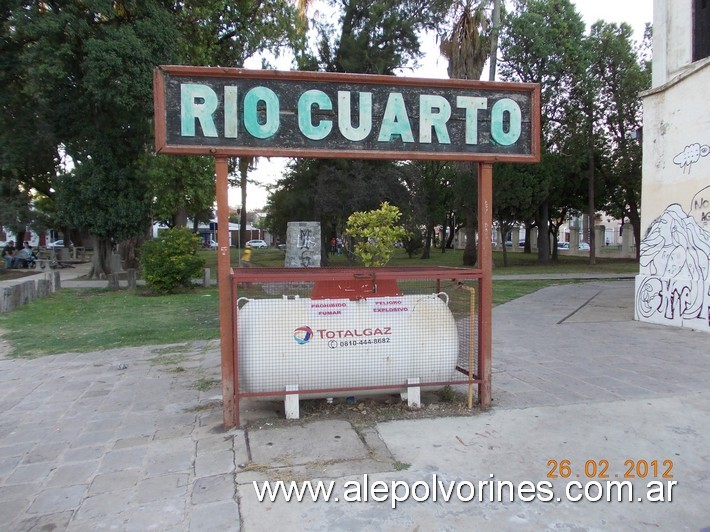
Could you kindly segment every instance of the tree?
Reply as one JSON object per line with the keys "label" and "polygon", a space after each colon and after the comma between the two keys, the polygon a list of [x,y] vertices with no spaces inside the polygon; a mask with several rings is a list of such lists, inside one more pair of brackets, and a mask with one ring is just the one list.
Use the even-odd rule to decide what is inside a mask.
{"label": "tree", "polygon": [[356,243],[354,253],[363,263],[367,267],[374,267],[386,265],[394,252],[397,243],[406,237],[406,230],[398,224],[401,214],[398,208],[383,201],[379,209],[365,212],[354,212],[348,218],[346,232],[349,236],[359,239]]}
{"label": "tree", "polygon": [[[205,0],[193,1],[175,3],[175,12],[180,30],[184,36],[179,53],[181,60],[188,64],[244,67],[246,60],[262,52],[269,52],[278,57],[284,48],[294,49],[297,53],[304,48],[307,23],[305,16],[308,1],[299,0],[297,7],[289,0],[272,0],[268,2],[249,0]],[[230,184],[239,184],[241,193],[240,243],[246,240],[247,187],[249,170],[253,169],[257,159],[250,157],[230,158],[230,174],[237,173],[239,179],[230,179]]]}
{"label": "tree", "polygon": [[[489,56],[490,50],[490,39],[488,33],[489,25],[486,17],[485,8],[488,2],[483,0],[475,8],[471,0],[453,2],[449,12],[449,17],[453,22],[450,29],[442,36],[440,49],[442,54],[448,61],[448,73],[450,78],[479,80],[485,63]],[[477,262],[477,244],[476,239],[477,225],[472,222],[477,219],[477,205],[472,200],[466,213],[467,224],[466,229],[467,241],[463,256],[463,265],[474,266]],[[472,163],[470,175],[470,187],[468,195],[472,196],[471,190],[476,188],[477,182],[477,165]]]}
{"label": "tree", "polygon": [[[316,48],[296,54],[300,69],[355,73],[390,74],[416,60],[420,55],[419,35],[421,30],[434,28],[441,21],[446,3],[442,0],[332,0],[330,4],[340,9],[338,25],[316,23]],[[322,246],[333,236],[344,229],[344,223],[352,212],[376,208],[383,200],[398,205],[407,204],[407,192],[402,183],[402,165],[388,161],[318,159],[294,161],[271,193],[267,207],[267,225],[278,234],[285,234],[286,222],[302,219],[321,221]]]}
{"label": "tree", "polygon": [[529,215],[530,208],[533,203],[534,191],[531,187],[535,180],[525,179],[525,165],[500,164],[495,166],[494,171],[495,179],[493,185],[493,218],[497,223],[502,237],[504,266],[508,267],[508,256],[505,244],[508,234],[514,226]]}
{"label": "tree", "polygon": [[329,0],[330,5],[338,9],[339,19],[337,27],[327,22],[316,22],[317,41],[316,50],[305,50],[297,54],[299,69],[325,71],[392,75],[397,70],[405,67],[420,57],[420,32],[438,27],[449,4],[448,0]]}
{"label": "tree", "polygon": [[[293,4],[286,0],[268,2],[214,0],[178,2],[163,0],[93,0],[58,2],[33,2],[26,0],[10,0],[0,7],[2,37],[0,41],[1,81],[9,94],[0,110],[3,123],[14,125],[0,132],[0,184],[24,193],[27,200],[36,193],[55,200],[56,224],[92,233],[96,239],[92,275],[100,276],[110,272],[109,255],[113,242],[144,234],[151,218],[151,203],[164,194],[174,195],[180,187],[170,186],[168,175],[158,183],[149,183],[144,158],[152,143],[152,71],[156,65],[181,63],[242,66],[245,59],[262,49],[278,50],[283,44],[294,42],[302,33]],[[184,191],[196,190],[202,177],[181,175]],[[187,204],[190,199],[163,203]],[[160,183],[167,184],[160,191],[156,188]]]}
{"label": "tree", "polygon": [[[577,113],[583,93],[580,89],[585,74],[586,58],[583,47],[584,23],[570,0],[517,0],[516,9],[506,16],[500,39],[501,58],[500,63],[501,77],[508,81],[539,83],[541,87],[541,102],[542,154],[555,153],[568,158],[581,152],[573,147],[585,139],[583,125],[579,122]],[[551,212],[564,206],[552,206],[549,192],[552,188],[551,175],[545,171],[532,171],[525,176],[538,181],[530,184],[530,188],[543,192],[537,199],[535,221],[538,228],[538,261],[545,264],[550,260],[549,235]],[[571,179],[577,174],[565,175],[565,179]]]}
{"label": "tree", "polygon": [[147,154],[144,160],[144,167],[141,172],[149,181],[153,198],[152,212],[154,220],[162,223],[171,228],[186,225],[188,218],[192,220],[194,231],[200,222],[208,222],[212,217],[212,209],[214,204],[215,192],[214,161],[209,157],[161,155],[155,156]]}
{"label": "tree", "polygon": [[642,109],[639,93],[650,87],[650,66],[644,55],[648,49],[646,43],[636,50],[632,38],[632,29],[626,24],[616,25],[599,21],[592,26],[590,38],[593,60],[591,69],[598,82],[599,90],[595,92],[599,114],[597,127],[603,132],[604,142],[601,160],[602,172],[606,181],[605,211],[623,222],[627,217],[632,226],[636,245],[637,260],[640,253],[641,224],[640,215],[642,152],[638,136],[642,123]]}
{"label": "tree", "polygon": [[60,147],[74,165],[56,180],[57,217],[64,227],[88,230],[96,239],[92,275],[100,276],[110,271],[111,240],[120,240],[144,232],[149,220],[149,198],[146,180],[139,175],[137,162],[144,153],[151,137],[150,118],[152,114],[151,78],[154,65],[173,61],[171,50],[177,36],[169,11],[158,1],[109,3],[96,0],[87,2],[43,3],[40,8],[24,6],[13,13],[14,37],[25,44],[15,58],[23,81],[21,89],[50,133],[37,139],[48,143],[42,151],[57,153]]}

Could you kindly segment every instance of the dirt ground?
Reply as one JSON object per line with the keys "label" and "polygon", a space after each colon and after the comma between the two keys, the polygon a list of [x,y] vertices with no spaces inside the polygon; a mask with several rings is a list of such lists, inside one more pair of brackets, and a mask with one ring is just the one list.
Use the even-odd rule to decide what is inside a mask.
{"label": "dirt ground", "polygon": [[422,407],[412,408],[397,394],[363,398],[334,398],[330,404],[326,399],[309,399],[300,401],[300,418],[296,420],[285,420],[283,401],[260,402],[254,414],[247,416],[246,427],[258,427],[268,422],[270,426],[278,426],[293,423],[302,423],[319,420],[336,419],[349,421],[356,427],[371,427],[380,422],[407,419],[419,419],[441,417],[472,416],[478,411],[474,393],[474,409],[468,409],[466,395],[455,391],[448,386],[438,391],[421,393]]}

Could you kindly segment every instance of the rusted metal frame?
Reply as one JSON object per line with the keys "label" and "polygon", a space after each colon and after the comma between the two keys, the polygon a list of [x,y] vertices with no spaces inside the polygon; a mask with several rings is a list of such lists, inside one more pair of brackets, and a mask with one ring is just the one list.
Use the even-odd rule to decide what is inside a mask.
{"label": "rusted metal frame", "polygon": [[437,281],[449,279],[464,279],[471,280],[480,279],[483,274],[481,270],[451,268],[447,270],[437,269],[421,269],[417,268],[405,269],[396,269],[386,268],[374,270],[367,269],[311,268],[305,269],[299,268],[269,269],[252,268],[243,270],[237,270],[234,275],[233,282],[264,282],[297,281],[317,281],[324,280],[333,281],[354,279],[356,275],[375,274],[375,279],[384,280],[432,280]]}
{"label": "rusted metal frame", "polygon": [[220,322],[220,344],[222,379],[223,417],[225,428],[231,428],[237,424],[237,415],[235,401],[235,361],[233,349],[234,313],[232,293],[229,236],[228,191],[228,163],[226,158],[219,157],[215,159],[216,181],[217,216],[218,226],[217,230],[218,250],[218,275]]}
{"label": "rusted metal frame", "polygon": [[154,108],[155,118],[154,122],[155,132],[155,147],[157,153],[160,146],[164,146],[167,141],[167,131],[166,133],[167,121],[164,77],[159,67],[153,71],[153,78],[154,90],[153,94],[154,100]]}
{"label": "rusted metal frame", "polygon": [[239,343],[238,332],[238,307],[237,302],[239,298],[238,283],[234,282],[235,274],[235,270],[231,269],[231,301],[232,323],[232,362],[234,369],[233,383],[234,397],[234,422],[236,427],[241,426],[240,419],[240,398],[241,396],[239,386],[239,354],[238,347]]}
{"label": "rusted metal frame", "polygon": [[239,146],[229,147],[208,147],[191,145],[187,146],[180,146],[163,144],[156,146],[156,152],[162,154],[203,155],[228,157],[229,156],[307,158],[389,160],[425,160],[482,162],[489,161],[499,162],[533,163],[539,161],[539,156],[534,154],[526,155],[504,155],[485,153],[447,152],[426,152],[380,151],[339,150],[292,148],[266,148]]}
{"label": "rusted metal frame", "polygon": [[458,79],[439,79],[382,75],[303,71],[289,71],[244,69],[227,67],[212,67],[181,65],[161,65],[155,70],[164,78],[164,73],[183,76],[237,78],[276,80],[309,81],[316,83],[332,82],[387,85],[387,86],[449,88],[465,89],[469,88],[484,90],[504,90],[510,92],[519,92],[532,93],[540,88],[538,84],[527,83],[485,81]]}
{"label": "rusted metal frame", "polygon": [[479,334],[478,375],[481,380],[479,387],[479,403],[482,410],[486,410],[491,407],[492,347],[492,246],[491,242],[492,216],[492,187],[493,167],[492,163],[478,163],[478,224],[479,229],[478,258],[483,274],[480,280],[479,327]]}

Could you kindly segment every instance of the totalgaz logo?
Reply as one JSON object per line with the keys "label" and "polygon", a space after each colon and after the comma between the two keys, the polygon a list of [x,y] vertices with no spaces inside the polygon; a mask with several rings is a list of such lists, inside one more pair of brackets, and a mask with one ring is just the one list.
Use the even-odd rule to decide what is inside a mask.
{"label": "totalgaz logo", "polygon": [[313,336],[313,332],[311,328],[307,326],[302,326],[295,329],[293,336],[294,340],[299,344],[303,345],[309,342]]}

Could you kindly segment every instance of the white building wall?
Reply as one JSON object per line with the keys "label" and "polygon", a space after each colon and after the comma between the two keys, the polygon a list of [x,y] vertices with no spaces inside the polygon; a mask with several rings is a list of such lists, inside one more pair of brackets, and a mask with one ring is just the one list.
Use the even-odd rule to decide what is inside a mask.
{"label": "white building wall", "polygon": [[661,324],[687,327],[710,332],[710,117],[707,91],[710,86],[710,57],[691,64],[692,24],[692,2],[688,0],[654,1],[654,29],[654,88],[644,94],[643,170],[642,201],[642,232],[640,272],[636,279],[635,319]]}

